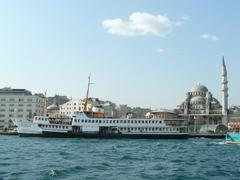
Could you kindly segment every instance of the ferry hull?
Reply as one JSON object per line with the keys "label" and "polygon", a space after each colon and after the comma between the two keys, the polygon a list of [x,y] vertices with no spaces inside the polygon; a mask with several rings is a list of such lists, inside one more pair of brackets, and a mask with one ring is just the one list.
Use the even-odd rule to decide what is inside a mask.
{"label": "ferry hull", "polygon": [[91,133],[73,133],[71,132],[67,133],[49,132],[44,132],[43,130],[42,134],[35,134],[23,133],[19,133],[19,136],[22,137],[41,137],[66,138],[107,138],[111,139],[116,138],[122,138],[141,139],[186,139],[190,136],[186,133],[167,134],[109,134]]}

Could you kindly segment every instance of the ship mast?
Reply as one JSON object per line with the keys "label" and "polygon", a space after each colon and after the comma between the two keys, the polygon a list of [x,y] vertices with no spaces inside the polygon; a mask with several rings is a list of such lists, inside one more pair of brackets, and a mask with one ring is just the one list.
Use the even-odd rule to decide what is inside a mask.
{"label": "ship mast", "polygon": [[88,79],[88,83],[86,97],[85,99],[83,111],[87,111],[88,98],[89,94],[89,90],[91,83],[92,85],[91,80],[91,74],[89,74]]}
{"label": "ship mast", "polygon": [[47,90],[45,90],[44,95],[44,108],[43,115],[46,116],[47,114]]}

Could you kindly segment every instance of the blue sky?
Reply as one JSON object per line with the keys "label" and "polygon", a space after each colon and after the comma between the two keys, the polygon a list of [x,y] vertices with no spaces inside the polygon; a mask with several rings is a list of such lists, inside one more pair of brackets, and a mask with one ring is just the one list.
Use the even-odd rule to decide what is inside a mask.
{"label": "blue sky", "polygon": [[1,25],[0,32],[0,87],[25,88],[35,92],[44,92],[46,88],[49,95],[60,94],[75,98],[83,98],[86,92],[87,76],[92,72],[92,80],[95,84],[91,86],[90,95],[102,99],[132,106],[136,106],[156,108],[174,108],[184,98],[186,91],[190,90],[193,85],[199,82],[207,86],[216,98],[221,99],[220,83],[221,59],[224,54],[228,70],[230,105],[240,104],[240,59],[239,44],[240,20],[239,1],[207,0],[199,1],[187,0],[183,1],[173,0],[168,1],[156,0],[123,0],[119,1],[107,0],[103,1],[95,0],[82,1],[78,0],[44,0],[40,1],[28,0],[12,0],[6,1],[0,0],[0,21]]}

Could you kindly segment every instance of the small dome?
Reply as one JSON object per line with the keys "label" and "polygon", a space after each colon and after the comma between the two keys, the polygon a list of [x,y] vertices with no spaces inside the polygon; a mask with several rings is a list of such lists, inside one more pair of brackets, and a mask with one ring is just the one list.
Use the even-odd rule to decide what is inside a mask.
{"label": "small dome", "polygon": [[201,96],[197,96],[193,97],[190,101],[191,104],[194,104],[205,103],[205,98]]}
{"label": "small dome", "polygon": [[204,86],[200,84],[198,84],[196,85],[191,88],[191,92],[208,92],[208,89]]}
{"label": "small dome", "polygon": [[47,110],[59,110],[58,106],[55,104],[53,104],[49,106],[48,105]]}

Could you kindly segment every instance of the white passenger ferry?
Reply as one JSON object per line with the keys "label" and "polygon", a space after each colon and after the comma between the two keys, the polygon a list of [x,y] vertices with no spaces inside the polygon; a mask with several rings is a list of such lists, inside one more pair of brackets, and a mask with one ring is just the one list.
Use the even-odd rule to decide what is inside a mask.
{"label": "white passenger ferry", "polygon": [[15,119],[15,124],[17,125],[17,129],[20,136],[32,136],[55,137],[75,137],[96,138],[100,137],[109,138],[187,138],[188,136],[186,127],[184,124],[184,119],[120,119],[106,118],[100,117],[98,113],[88,112],[77,112],[76,116],[70,119],[53,118],[49,117],[39,116],[34,117],[33,121],[28,121],[19,119]]}
{"label": "white passenger ferry", "polygon": [[88,78],[88,86],[83,111],[79,112],[72,118],[67,119],[59,118],[54,118],[46,116],[37,116],[31,121],[20,119],[15,119],[13,120],[17,128],[18,132],[20,136],[32,136],[55,137],[90,137],[97,138],[95,137],[114,138],[125,138],[123,137],[132,138],[188,138],[187,130],[185,124],[185,119],[127,119],[122,119],[104,118],[104,114],[101,112],[88,112],[87,107],[90,82],[90,75]]}

